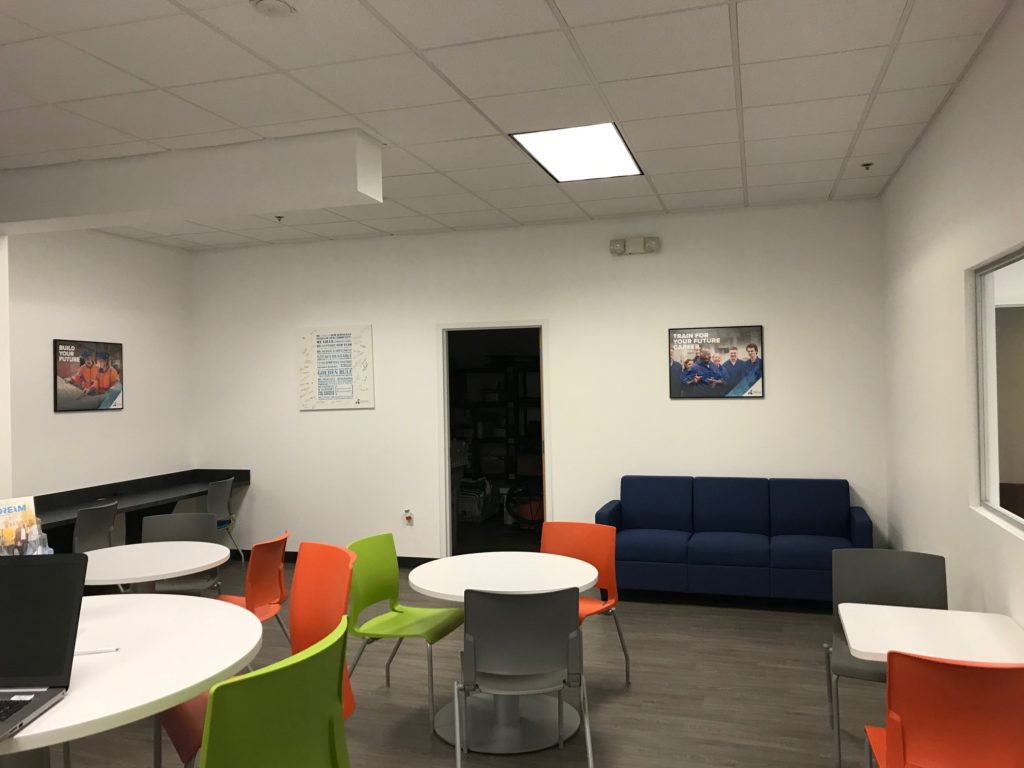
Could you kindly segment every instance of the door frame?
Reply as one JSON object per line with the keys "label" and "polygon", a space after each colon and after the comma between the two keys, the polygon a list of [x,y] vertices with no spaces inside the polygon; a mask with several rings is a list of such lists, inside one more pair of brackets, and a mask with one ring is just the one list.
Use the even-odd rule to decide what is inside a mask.
{"label": "door frame", "polygon": [[547,338],[550,323],[546,320],[493,321],[446,323],[439,326],[441,362],[440,369],[441,422],[439,433],[439,445],[442,458],[440,465],[440,507],[443,511],[440,528],[440,551],[443,557],[452,555],[452,514],[450,450],[450,405],[448,367],[448,335],[449,331],[494,330],[535,328],[539,330],[540,355],[542,470],[544,520],[552,519],[551,510],[551,501],[553,490],[551,464],[549,459],[551,442],[547,407],[549,395],[548,373],[550,369]]}

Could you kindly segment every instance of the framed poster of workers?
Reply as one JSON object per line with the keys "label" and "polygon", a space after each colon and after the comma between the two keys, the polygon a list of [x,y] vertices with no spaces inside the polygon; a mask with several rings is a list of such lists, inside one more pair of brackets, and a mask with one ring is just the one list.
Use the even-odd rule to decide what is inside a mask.
{"label": "framed poster of workers", "polygon": [[763,326],[730,326],[668,329],[670,399],[764,398]]}
{"label": "framed poster of workers", "polygon": [[121,343],[55,339],[53,343],[54,381],[54,412],[98,410],[119,410],[123,408],[123,356]]}

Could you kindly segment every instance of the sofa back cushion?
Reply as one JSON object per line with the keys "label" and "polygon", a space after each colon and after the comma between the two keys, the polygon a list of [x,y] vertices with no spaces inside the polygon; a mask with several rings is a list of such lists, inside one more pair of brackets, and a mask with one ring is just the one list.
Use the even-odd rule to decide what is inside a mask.
{"label": "sofa back cushion", "polygon": [[770,494],[771,535],[815,535],[841,537],[848,537],[850,530],[850,509],[849,486],[847,480],[781,479],[773,479],[769,480]]}
{"label": "sofa back cushion", "polygon": [[769,495],[769,481],[764,478],[732,478],[698,477],[694,479],[694,501],[693,510],[694,532],[734,532],[770,535]]}
{"label": "sofa back cushion", "polygon": [[693,531],[693,478],[672,476],[622,476],[620,498],[622,510],[621,526],[625,529],[643,528],[688,531]]}

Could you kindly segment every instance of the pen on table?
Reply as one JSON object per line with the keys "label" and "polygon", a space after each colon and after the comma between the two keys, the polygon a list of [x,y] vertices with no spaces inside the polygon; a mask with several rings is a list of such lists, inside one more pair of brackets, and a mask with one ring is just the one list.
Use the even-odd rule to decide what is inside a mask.
{"label": "pen on table", "polygon": [[108,647],[104,648],[100,648],[75,650],[74,656],[94,655],[112,653],[119,651],[119,647]]}

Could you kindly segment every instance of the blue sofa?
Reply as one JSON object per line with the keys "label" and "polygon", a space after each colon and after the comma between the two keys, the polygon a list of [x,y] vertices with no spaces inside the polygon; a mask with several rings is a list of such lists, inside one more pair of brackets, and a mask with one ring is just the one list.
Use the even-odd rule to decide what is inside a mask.
{"label": "blue sofa", "polygon": [[850,506],[848,481],[840,480],[646,476],[622,476],[620,499],[609,502],[596,513],[596,521],[617,528],[616,561],[618,588],[628,589],[822,600],[831,600],[831,555],[833,548],[872,547],[872,523],[863,508]]}

